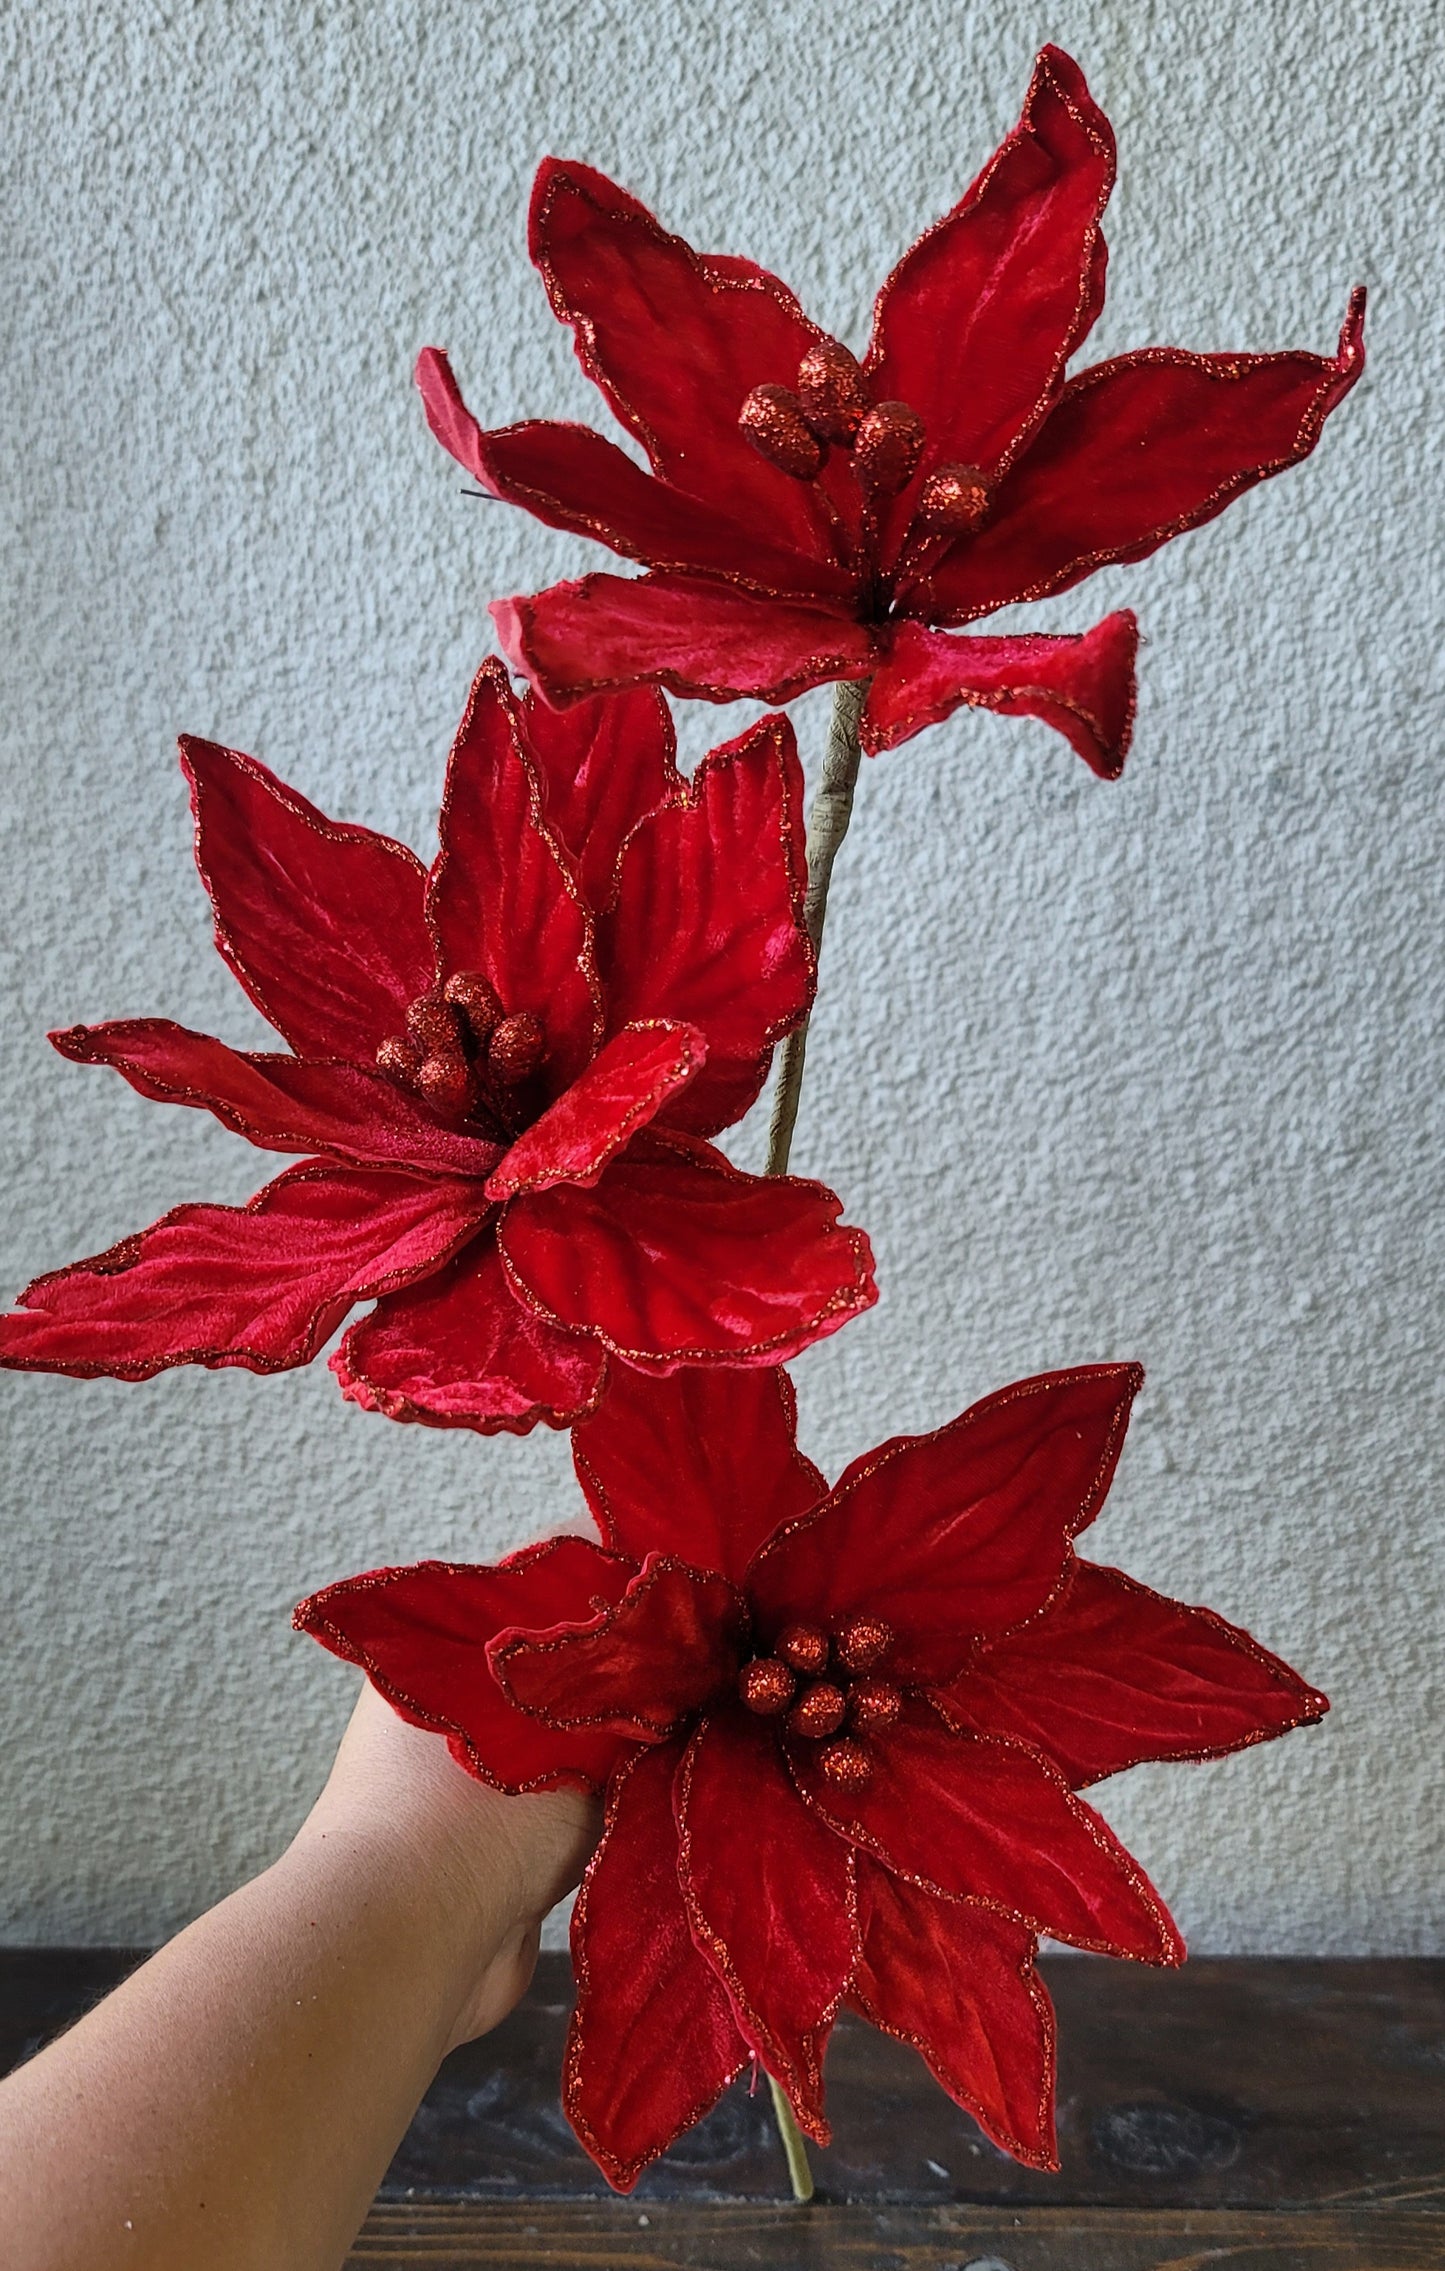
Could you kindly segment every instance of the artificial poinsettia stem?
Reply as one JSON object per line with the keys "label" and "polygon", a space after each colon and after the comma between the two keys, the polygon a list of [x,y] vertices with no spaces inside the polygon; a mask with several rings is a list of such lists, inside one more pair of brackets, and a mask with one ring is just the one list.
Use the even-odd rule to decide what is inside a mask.
{"label": "artificial poinsettia stem", "polygon": [[[850,823],[861,756],[859,728],[871,680],[841,681],[837,686],[821,782],[809,818],[806,846],[807,882],[803,919],[816,953],[821,949],[833,863]],[[803,1021],[784,1043],[771,1120],[766,1172],[773,1176],[787,1173],[806,1056],[808,1021]]]}
{"label": "artificial poinsettia stem", "polygon": [[785,2093],[771,2074],[768,2079],[776,2121],[785,2153],[795,2199],[802,2204],[814,2198],[815,2187],[804,2141]]}

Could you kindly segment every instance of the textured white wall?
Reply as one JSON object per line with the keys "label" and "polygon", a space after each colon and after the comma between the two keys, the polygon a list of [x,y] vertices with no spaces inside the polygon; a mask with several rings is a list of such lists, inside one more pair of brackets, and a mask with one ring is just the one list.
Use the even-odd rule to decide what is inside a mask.
{"label": "textured white wall", "polygon": [[[8,241],[1,396],[9,563],[0,647],[5,766],[4,1287],[111,1241],[183,1197],[242,1198],[268,1164],[199,1115],[164,1110],[48,1052],[45,1026],[155,1011],[253,1043],[261,1029],[211,950],[172,739],[184,727],[252,749],[331,809],[429,845],[445,745],[485,639],[484,598],[577,571],[584,548],[459,494],[460,479],[426,437],[408,377],[419,344],[447,344],[482,417],[595,413],[523,250],[527,182],[548,149],[607,167],[701,244],[760,256],[855,344],[884,267],[962,187],[1017,111],[1035,47],[1051,36],[1079,56],[1122,141],[1109,308],[1090,347],[1331,345],[1351,281],[1373,286],[1372,369],[1310,463],[1163,555],[1054,603],[1059,628],[1135,603],[1147,633],[1137,746],[1122,784],[1103,787],[1040,725],[966,717],[869,768],[839,878],[797,1163],[832,1180],[877,1244],[881,1306],[798,1367],[809,1442],[831,1468],[888,1431],[936,1424],[990,1385],[1053,1364],[1139,1354],[1151,1380],[1095,1552],[1250,1625],[1335,1696],[1325,1728],[1217,1767],[1139,1771],[1104,1798],[1201,1949],[1418,1950],[1439,1933],[1440,1414],[1436,1344],[1439,983],[1432,967],[1440,806],[1439,268],[1445,89],[1432,12],[1406,0],[1049,0],[893,0],[575,0],[293,0],[279,6],[39,0],[0,26],[9,119],[0,162]],[[489,1555],[576,1510],[564,1444],[402,1430],[343,1405],[324,1366],[277,1380],[183,1372],[146,1387],[0,1380],[8,1459],[0,1684],[0,1931],[13,1938],[145,1939],[169,1929],[275,1853],[319,1775],[348,1704],[350,1677],[286,1625],[304,1589],[386,1558]],[[736,730],[746,713],[692,710],[688,747]],[[826,715],[816,696],[795,714],[813,753]]]}

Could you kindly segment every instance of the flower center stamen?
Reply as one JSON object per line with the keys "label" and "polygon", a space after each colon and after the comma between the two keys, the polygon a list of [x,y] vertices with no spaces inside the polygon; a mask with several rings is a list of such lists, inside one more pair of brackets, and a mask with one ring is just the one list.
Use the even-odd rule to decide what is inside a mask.
{"label": "flower center stamen", "polygon": [[405,1032],[384,1039],[376,1053],[377,1069],[448,1117],[469,1119],[483,1106],[509,1127],[516,1118],[516,1106],[509,1094],[538,1070],[547,1056],[547,1038],[541,1019],[529,1010],[508,1015],[490,982],[480,971],[459,971],[409,1004],[405,1014]]}
{"label": "flower center stamen", "polygon": [[799,1622],[787,1626],[778,1636],[772,1655],[755,1657],[740,1669],[737,1694],[747,1709],[762,1718],[785,1717],[784,1732],[794,1740],[821,1744],[817,1761],[822,1772],[841,1789],[860,1789],[874,1771],[875,1755],[863,1737],[881,1735],[899,1719],[905,1701],[900,1687],[877,1672],[894,1646],[894,1632],[884,1620],[864,1612],[847,1617],[831,1635],[820,1626]]}

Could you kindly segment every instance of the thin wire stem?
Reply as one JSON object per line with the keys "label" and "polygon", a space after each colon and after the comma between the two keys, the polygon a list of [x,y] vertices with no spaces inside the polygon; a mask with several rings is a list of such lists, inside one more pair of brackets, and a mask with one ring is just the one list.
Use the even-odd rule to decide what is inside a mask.
{"label": "thin wire stem", "polygon": [[[869,681],[846,681],[838,683],[822,777],[809,819],[806,844],[808,878],[803,917],[816,953],[821,949],[833,864],[850,822],[861,756],[859,726]],[[808,1028],[807,1019],[788,1038],[783,1047],[770,1127],[766,1173],[779,1176],[787,1171],[805,1063]]]}
{"label": "thin wire stem", "polygon": [[803,2137],[799,2130],[788,2099],[776,2080],[769,2074],[768,2079],[776,2122],[785,2153],[795,2199],[801,2204],[813,2199],[815,2187]]}

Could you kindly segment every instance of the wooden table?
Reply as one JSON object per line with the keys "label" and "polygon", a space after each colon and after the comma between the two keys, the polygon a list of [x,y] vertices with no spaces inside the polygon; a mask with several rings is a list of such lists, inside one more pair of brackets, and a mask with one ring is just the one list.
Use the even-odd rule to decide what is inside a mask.
{"label": "wooden table", "polygon": [[[449,2058],[404,2141],[350,2260],[361,2271],[534,2271],[542,2265],[600,2271],[743,2271],[1245,2271],[1445,2271],[1445,1962],[1197,1960],[1172,1976],[1094,1959],[1053,1958],[1044,1967],[1060,2013],[1060,2176],[1042,2177],[1008,2162],[938,2090],[914,2055],[845,2018],[828,2057],[828,2089],[836,2146],[813,2156],[820,2198],[805,2210],[790,2203],[765,2095],[750,2099],[742,2084],[623,2201],[612,2197],[571,2136],[557,2104],[557,2077],[571,1984],[565,1958],[544,1957],[531,1995],[500,2030]],[[105,1990],[137,1959],[133,1951],[0,1951],[0,2065],[12,2064]]]}

